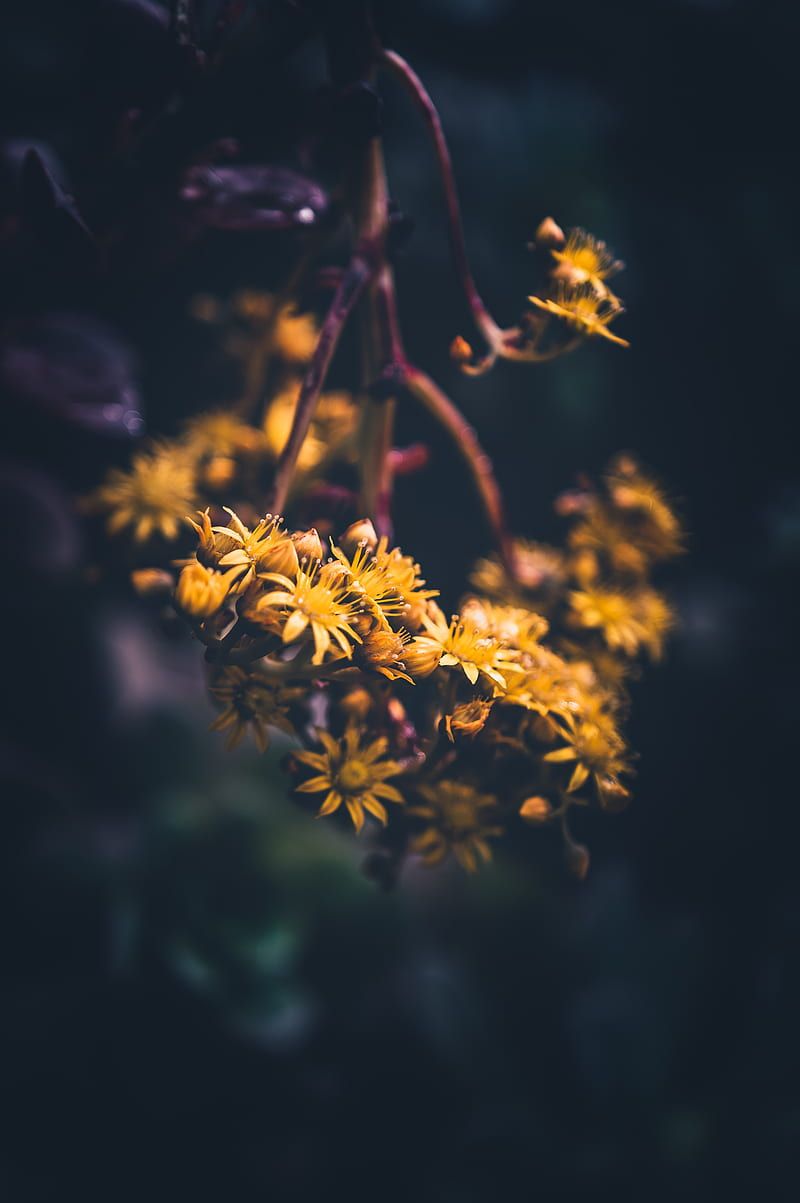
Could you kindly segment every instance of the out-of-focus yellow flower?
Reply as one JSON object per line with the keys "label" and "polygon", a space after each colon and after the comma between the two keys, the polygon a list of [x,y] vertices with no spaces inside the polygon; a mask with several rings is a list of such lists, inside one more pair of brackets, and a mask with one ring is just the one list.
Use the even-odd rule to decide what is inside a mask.
{"label": "out-of-focus yellow flower", "polygon": [[107,529],[112,535],[131,527],[135,542],[144,542],[155,533],[170,541],[177,539],[185,513],[195,507],[197,501],[195,465],[185,449],[164,443],[153,445],[149,450],[140,452],[133,457],[130,470],[112,469],[104,483],[86,500],[86,508],[91,512],[107,512]]}
{"label": "out-of-focus yellow flower", "polygon": [[600,296],[606,295],[608,291],[605,281],[622,269],[623,264],[614,258],[606,243],[600,240],[581,228],[572,229],[563,248],[550,250],[557,263],[552,276],[570,286],[589,285]]}
{"label": "out-of-focus yellow flower", "polygon": [[232,309],[237,316],[251,323],[257,329],[265,325],[268,329],[275,319],[271,331],[271,346],[288,363],[301,365],[311,360],[318,338],[319,332],[315,317],[310,313],[299,313],[294,302],[283,304],[276,319],[274,313],[276,299],[273,295],[252,290],[239,290],[232,299]]}
{"label": "out-of-focus yellow flower", "polygon": [[219,456],[226,457],[255,454],[267,449],[267,441],[263,431],[244,422],[229,410],[219,410],[200,414],[187,422],[184,427],[183,442],[197,456]]}
{"label": "out-of-focus yellow flower", "polygon": [[624,756],[625,745],[611,717],[598,711],[591,720],[567,712],[560,718],[559,736],[568,742],[565,747],[546,753],[543,760],[553,763],[575,763],[566,791],[570,794],[581,788],[591,775],[598,787],[605,778],[617,779],[620,774],[629,770]]}
{"label": "out-of-focus yellow flower", "polygon": [[562,586],[566,577],[564,553],[548,545],[515,538],[512,547],[514,566],[514,578],[512,579],[498,556],[494,555],[478,560],[470,576],[470,582],[476,590],[498,601],[510,604],[519,604],[529,599],[539,601]]}
{"label": "out-of-focus yellow flower", "polygon": [[226,747],[230,751],[239,745],[250,726],[258,751],[263,752],[269,747],[268,727],[274,727],[290,735],[294,735],[294,729],[288,717],[289,707],[303,691],[272,682],[256,669],[248,671],[235,665],[223,669],[210,684],[210,694],[224,708],[211,725],[211,730],[228,732]]}
{"label": "out-of-focus yellow flower", "polygon": [[389,818],[383,802],[404,803],[403,795],[386,780],[401,772],[402,766],[394,760],[385,758],[387,740],[383,737],[364,743],[364,731],[353,723],[346,730],[343,738],[338,740],[321,730],[317,733],[325,751],[319,753],[304,751],[296,754],[297,760],[316,770],[317,774],[297,787],[299,793],[327,793],[317,815],[324,816],[334,813],[344,802],[357,833],[363,828],[365,810],[385,825]]}
{"label": "out-of-focus yellow flower", "polygon": [[635,656],[642,646],[655,658],[659,658],[663,649],[663,640],[672,623],[672,613],[664,599],[653,590],[642,588],[629,593],[607,588],[596,587],[585,591],[574,591],[569,594],[570,610],[569,621],[573,626],[598,630],[611,651],[621,651],[629,657]]}
{"label": "out-of-focus yellow flower", "polygon": [[234,567],[223,573],[206,567],[196,560],[183,567],[176,586],[175,599],[177,605],[184,614],[196,619],[204,619],[214,614],[221,608],[243,571],[242,567]]}
{"label": "out-of-focus yellow flower", "polygon": [[576,288],[560,285],[556,299],[544,299],[534,296],[528,298],[529,302],[541,310],[564,321],[581,334],[588,336],[600,336],[620,346],[629,347],[629,342],[616,335],[608,328],[611,322],[624,312],[620,303],[609,295],[601,295],[590,285],[585,284]]}
{"label": "out-of-focus yellow flower", "polygon": [[313,665],[320,665],[330,651],[351,658],[354,643],[361,643],[361,637],[352,624],[357,612],[357,605],[351,598],[348,584],[341,571],[329,571],[334,566],[313,564],[298,568],[294,579],[281,573],[266,573],[261,576],[262,580],[272,582],[280,587],[259,597],[251,613],[257,622],[260,611],[270,611],[281,614],[282,623],[282,639],[285,644],[294,643],[310,630],[314,646]]}
{"label": "out-of-focus yellow flower", "polygon": [[478,858],[489,862],[492,854],[487,839],[503,835],[503,830],[495,818],[498,800],[492,795],[482,793],[465,782],[446,779],[437,783],[421,786],[418,791],[424,800],[423,804],[408,807],[408,813],[426,821],[424,830],[410,841],[410,850],[421,856],[426,866],[438,865],[450,851],[462,867],[470,872],[475,872],[478,866]]}
{"label": "out-of-focus yellow flower", "polygon": [[[300,472],[312,472],[326,459],[336,455],[356,432],[358,420],[358,409],[350,393],[343,391],[322,393],[318,401],[314,416],[298,457],[297,466]],[[264,420],[264,432],[270,454],[275,460],[280,456],[289,438],[299,396],[300,382],[296,383],[276,395],[270,402]]]}

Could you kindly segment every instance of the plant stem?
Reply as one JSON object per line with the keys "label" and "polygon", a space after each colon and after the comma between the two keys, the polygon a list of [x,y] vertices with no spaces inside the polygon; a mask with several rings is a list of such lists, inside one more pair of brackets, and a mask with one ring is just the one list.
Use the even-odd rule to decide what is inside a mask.
{"label": "plant stem", "polygon": [[502,341],[503,331],[493,319],[479,293],[469,264],[459,202],[450,153],[436,106],[416,72],[400,55],[393,51],[383,50],[382,62],[403,84],[420,111],[427,125],[433,141],[445,198],[452,253],[459,279],[474,320],[490,347],[495,347]]}
{"label": "plant stem", "polygon": [[425,372],[410,364],[405,364],[402,369],[402,379],[408,390],[450,434],[469,469],[483,505],[491,529],[504,563],[511,574],[514,570],[513,543],[507,531],[502,498],[489,456],[482,447],[472,426],[441,388]]}
{"label": "plant stem", "polygon": [[344,326],[374,272],[374,258],[368,247],[356,252],[341,280],[322,325],[318,342],[302,383],[289,437],[277,464],[270,499],[269,511],[276,514],[282,513],[294,474],[298,457],[307,433],[334,353]]}

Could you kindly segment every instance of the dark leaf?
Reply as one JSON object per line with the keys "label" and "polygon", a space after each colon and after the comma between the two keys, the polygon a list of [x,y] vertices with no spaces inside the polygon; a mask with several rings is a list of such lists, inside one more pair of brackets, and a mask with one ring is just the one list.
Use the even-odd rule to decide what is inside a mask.
{"label": "dark leaf", "polygon": [[210,228],[233,230],[279,230],[308,227],[316,223],[328,208],[328,198],[323,189],[313,181],[290,170],[278,167],[256,165],[214,166],[195,165],[186,171],[180,193],[183,204],[197,224]]}
{"label": "dark leaf", "polygon": [[13,398],[36,405],[68,422],[109,435],[133,437],[141,433],[143,426],[140,397],[135,378],[135,362],[132,352],[108,329],[92,319],[80,315],[54,314],[26,323],[8,332],[0,346],[0,383]]}

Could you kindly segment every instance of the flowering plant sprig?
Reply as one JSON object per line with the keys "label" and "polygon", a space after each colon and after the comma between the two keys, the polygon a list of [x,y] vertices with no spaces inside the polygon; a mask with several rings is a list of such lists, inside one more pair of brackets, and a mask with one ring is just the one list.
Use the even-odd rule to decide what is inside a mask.
{"label": "flowering plant sprig", "polygon": [[[222,333],[223,348],[241,365],[241,391],[229,405],[191,419],[178,437],[138,452],[128,473],[115,471],[87,502],[88,509],[105,514],[109,533],[126,534],[160,565],[135,570],[134,582],[142,594],[171,592],[174,607],[205,648],[211,697],[220,711],[214,725],[234,748],[250,731],[261,752],[275,729],[297,741],[287,765],[297,801],[314,799],[319,816],[347,816],[358,834],[368,827],[379,834],[374,870],[392,878],[408,855],[436,865],[450,855],[468,871],[490,858],[492,842],[527,824],[559,824],[571,867],[582,876],[589,854],[572,836],[567,820],[578,806],[616,810],[629,800],[631,757],[622,728],[628,704],[626,683],[643,657],[658,658],[673,615],[650,581],[652,568],[681,550],[680,525],[660,490],[628,455],[617,458],[600,482],[560,497],[556,507],[572,524],[563,550],[510,536],[494,471],[473,430],[452,400],[406,353],[400,329],[392,263],[392,214],[379,130],[346,144],[338,206],[349,218],[352,252],[342,270],[327,274],[334,293],[320,323],[297,301],[328,228],[320,226],[281,296],[239,293],[226,305],[206,296],[195,300],[194,316]],[[449,153],[434,104],[408,63],[380,46],[367,23],[354,44],[329,36],[331,75],[343,96],[389,72],[411,92],[432,136],[445,192],[456,269],[487,350],[478,356],[462,337],[453,342],[452,355],[468,375],[486,371],[500,358],[529,362],[552,359],[592,337],[627,346],[611,327],[623,309],[608,283],[622,267],[604,243],[578,228],[565,235],[551,218],[540,223],[534,242],[545,282],[516,326],[504,330],[492,318],[478,293],[468,263]],[[395,544],[391,511],[393,477],[423,465],[425,452],[393,446],[396,404],[414,398],[446,429],[472,474],[497,550],[477,561],[457,613],[447,613],[416,560]],[[326,392],[327,374],[343,330],[357,311],[361,320],[363,374],[353,392]],[[187,516],[196,543],[189,557],[175,559]],[[339,482],[341,465],[359,472],[358,493]]]}

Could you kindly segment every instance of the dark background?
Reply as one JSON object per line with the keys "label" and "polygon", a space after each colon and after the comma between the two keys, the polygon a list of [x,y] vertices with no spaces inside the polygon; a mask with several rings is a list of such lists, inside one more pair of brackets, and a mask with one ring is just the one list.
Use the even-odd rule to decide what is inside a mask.
{"label": "dark background", "polygon": [[[110,579],[87,585],[91,547],[69,501],[130,455],[130,445],[5,395],[2,484],[5,536],[3,603],[2,1070],[4,1103],[0,1192],[13,1203],[54,1199],[316,1199],[336,1194],[406,1200],[795,1198],[799,1123],[797,1011],[796,632],[800,499],[795,433],[794,312],[800,268],[795,207],[797,19],[791,5],[708,0],[551,4],[495,0],[410,0],[381,7],[385,39],[413,61],[438,104],[451,142],[475,273],[499,319],[513,321],[531,285],[527,241],[545,213],[603,235],[629,265],[618,286],[630,309],[619,325],[633,347],[589,346],[562,362],[528,370],[505,364],[480,381],[461,378],[447,360],[449,339],[471,329],[452,275],[433,160],[410,106],[387,82],[385,115],[393,197],[417,225],[397,267],[408,350],[445,384],[479,428],[503,479],[514,528],[532,537],[559,538],[552,495],[626,447],[663,478],[688,524],[689,554],[663,577],[682,620],[666,661],[635,687],[631,740],[640,753],[634,806],[621,817],[588,819],[578,834],[592,847],[592,872],[583,884],[566,875],[556,837],[537,832],[478,877],[411,870],[388,896],[363,879],[353,843],[284,802],[276,760],[245,751],[227,759],[209,734],[196,648],[164,632]],[[130,202],[134,242],[104,276],[85,269],[69,237],[7,259],[2,285],[4,338],[20,319],[62,310],[101,318],[134,353],[149,431],[165,432],[212,397],[202,334],[186,315],[191,294],[276,285],[296,246],[289,234],[212,233],[165,259],[157,234],[166,163],[224,134],[240,138],[243,159],[297,165],[294,147],[309,124],[324,65],[319,50],[302,45],[291,59],[267,9],[210,88],[176,111],[142,184],[123,180],[103,194],[111,116],[130,104],[161,104],[173,65],[160,44],[114,24],[104,3],[4,4],[0,81],[3,137],[49,143],[89,216]],[[397,533],[452,599],[487,538],[467,483],[448,446],[407,404],[400,435],[431,442],[433,467],[398,489]],[[17,195],[4,165],[4,222]],[[333,379],[347,380],[348,346]]]}

